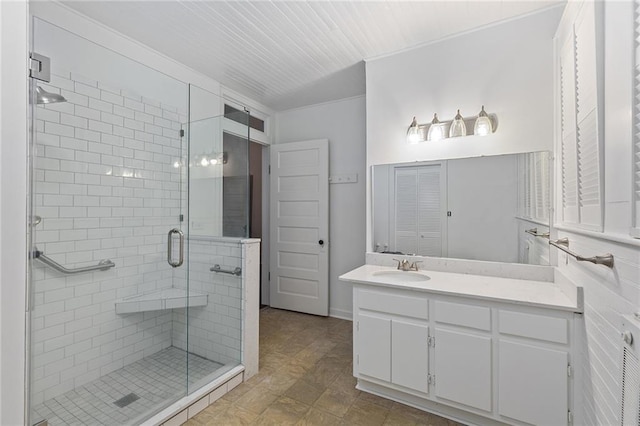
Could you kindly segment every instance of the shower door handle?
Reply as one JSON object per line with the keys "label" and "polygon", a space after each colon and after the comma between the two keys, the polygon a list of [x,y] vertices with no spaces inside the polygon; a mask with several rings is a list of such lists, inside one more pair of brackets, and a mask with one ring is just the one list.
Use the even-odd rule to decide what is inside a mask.
{"label": "shower door handle", "polygon": [[[171,266],[175,268],[181,266],[184,260],[184,234],[181,230],[177,228],[173,228],[168,232],[167,247],[167,261]],[[175,234],[179,234],[179,245],[180,243],[179,252],[179,258],[177,262],[173,262],[173,237]]]}

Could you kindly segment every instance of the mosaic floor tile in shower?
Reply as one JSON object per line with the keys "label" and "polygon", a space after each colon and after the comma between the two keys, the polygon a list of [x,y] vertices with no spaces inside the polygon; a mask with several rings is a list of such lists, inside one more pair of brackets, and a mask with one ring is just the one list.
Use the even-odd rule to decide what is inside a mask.
{"label": "mosaic floor tile in shower", "polygon": [[[186,352],[174,347],[170,347],[59,396],[46,401],[34,408],[32,423],[46,419],[51,426],[62,425],[97,425],[134,424],[144,415],[160,408],[163,402],[184,394],[187,374],[187,366],[185,362]],[[190,382],[194,383],[219,369],[223,365],[189,353],[188,365]],[[125,405],[119,408],[115,401]]]}

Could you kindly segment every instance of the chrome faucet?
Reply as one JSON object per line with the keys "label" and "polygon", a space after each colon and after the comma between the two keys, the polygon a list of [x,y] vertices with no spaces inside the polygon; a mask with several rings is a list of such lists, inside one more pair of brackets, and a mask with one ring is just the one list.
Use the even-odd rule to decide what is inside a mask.
{"label": "chrome faucet", "polygon": [[397,268],[398,270],[407,271],[418,271],[418,263],[423,263],[420,261],[415,261],[411,263],[406,259],[392,259],[398,262]]}

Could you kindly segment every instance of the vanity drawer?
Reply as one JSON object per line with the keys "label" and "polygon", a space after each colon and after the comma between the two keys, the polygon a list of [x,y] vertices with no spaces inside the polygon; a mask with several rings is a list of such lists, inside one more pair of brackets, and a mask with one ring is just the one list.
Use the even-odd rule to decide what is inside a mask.
{"label": "vanity drawer", "polygon": [[358,308],[364,309],[420,319],[428,319],[428,300],[426,296],[420,294],[412,295],[403,295],[380,291],[362,290],[361,288],[358,292]]}
{"label": "vanity drawer", "polygon": [[568,319],[555,317],[501,310],[499,313],[499,323],[498,327],[501,334],[513,335],[517,336],[564,344],[568,344]]}
{"label": "vanity drawer", "polygon": [[490,308],[479,306],[446,302],[440,301],[436,301],[434,314],[436,322],[466,327],[487,331],[491,331],[491,312]]}

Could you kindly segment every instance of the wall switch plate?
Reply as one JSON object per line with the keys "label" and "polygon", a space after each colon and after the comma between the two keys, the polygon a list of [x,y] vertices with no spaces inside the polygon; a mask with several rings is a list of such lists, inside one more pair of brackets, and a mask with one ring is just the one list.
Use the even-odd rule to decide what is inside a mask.
{"label": "wall switch plate", "polygon": [[358,174],[356,173],[345,173],[343,174],[336,174],[332,175],[329,177],[329,181],[331,184],[350,183],[357,183],[358,181]]}

